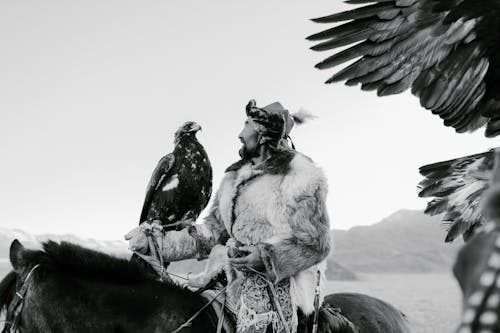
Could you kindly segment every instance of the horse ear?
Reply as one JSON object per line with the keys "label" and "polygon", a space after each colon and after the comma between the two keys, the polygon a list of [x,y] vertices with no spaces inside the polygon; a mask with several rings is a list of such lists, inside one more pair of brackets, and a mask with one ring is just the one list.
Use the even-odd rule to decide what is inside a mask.
{"label": "horse ear", "polygon": [[25,250],[24,246],[16,239],[11,243],[10,248],[10,261],[14,269],[17,271],[21,270],[24,266],[23,254]]}

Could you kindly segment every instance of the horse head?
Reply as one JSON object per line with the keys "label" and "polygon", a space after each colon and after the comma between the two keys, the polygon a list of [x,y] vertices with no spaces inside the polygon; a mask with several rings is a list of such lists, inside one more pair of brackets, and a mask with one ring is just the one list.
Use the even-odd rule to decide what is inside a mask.
{"label": "horse head", "polygon": [[5,324],[2,333],[13,332],[17,331],[21,317],[21,310],[24,305],[26,296],[29,291],[29,281],[35,271],[39,266],[39,264],[33,264],[26,260],[25,255],[27,251],[21,243],[16,239],[11,244],[9,253],[10,261],[14,270],[7,274],[7,275],[0,283],[0,308],[7,310]]}
{"label": "horse head", "polygon": [[17,276],[17,283],[16,287],[19,289],[22,285],[27,283],[32,277],[35,271],[40,265],[41,260],[36,254],[38,254],[38,251],[29,250],[24,247],[21,242],[16,239],[10,244],[9,257],[10,261],[13,268]]}
{"label": "horse head", "polygon": [[[121,258],[66,242],[47,241],[42,244],[42,249],[33,250],[25,248],[17,239],[10,246],[10,260],[14,269],[7,277],[0,281],[0,306],[8,307],[5,326],[2,333],[13,332],[35,332],[70,331],[75,333],[94,332],[135,332],[172,331],[181,325],[205,304],[205,299],[187,289],[171,283],[161,283],[142,269],[125,258]],[[193,322],[192,331],[216,330],[217,322],[212,311],[205,311]]]}

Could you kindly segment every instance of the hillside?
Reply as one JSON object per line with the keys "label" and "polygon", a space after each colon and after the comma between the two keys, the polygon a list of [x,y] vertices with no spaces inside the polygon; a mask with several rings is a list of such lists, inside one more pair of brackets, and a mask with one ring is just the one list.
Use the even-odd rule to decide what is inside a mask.
{"label": "hillside", "polygon": [[457,251],[463,243],[460,239],[451,244],[444,244],[444,232],[437,217],[429,217],[419,211],[401,210],[378,223],[373,225],[353,227],[347,231],[333,230],[332,234],[334,242],[333,258],[340,264],[348,269],[358,273],[424,273],[449,271],[454,261]]}

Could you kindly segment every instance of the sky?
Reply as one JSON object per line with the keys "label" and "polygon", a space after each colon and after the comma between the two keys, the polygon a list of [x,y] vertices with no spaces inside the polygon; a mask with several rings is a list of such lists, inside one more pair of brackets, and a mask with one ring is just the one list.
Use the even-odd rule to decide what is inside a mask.
{"label": "sky", "polygon": [[298,150],[313,158],[324,170],[329,180],[328,206],[333,228],[345,229],[358,225],[372,224],[400,209],[423,209],[426,201],[417,197],[418,166],[483,151],[498,145],[498,139],[484,139],[482,132],[459,135],[442,125],[441,120],[419,106],[418,100],[409,93],[381,98],[353,87],[322,84],[334,71],[318,71],[313,66],[327,55],[308,50],[313,45],[304,38],[326,27],[307,20],[348,8],[346,4],[331,0],[301,1],[292,0],[134,1],[55,1],[42,1],[0,1],[0,227],[21,229],[33,233],[67,233],[100,239],[117,239],[137,225],[148,181],[158,160],[173,149],[173,133],[184,121],[193,120],[201,124],[204,130],[197,135],[210,157],[214,171],[214,185],[216,189],[226,167],[238,159],[239,142],[237,138],[245,119],[244,108],[249,99],[255,99],[260,107],[278,100],[292,112],[304,108],[318,118],[294,129],[291,135]]}

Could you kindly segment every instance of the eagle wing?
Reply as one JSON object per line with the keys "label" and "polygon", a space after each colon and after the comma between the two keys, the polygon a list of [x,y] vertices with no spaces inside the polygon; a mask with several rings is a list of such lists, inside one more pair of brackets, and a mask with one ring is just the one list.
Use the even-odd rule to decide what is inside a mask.
{"label": "eagle wing", "polygon": [[444,119],[444,125],[453,127],[459,133],[475,130],[486,125],[485,135],[491,137],[500,134],[500,91],[498,87],[500,80],[500,1],[493,0],[349,0],[351,4],[372,4],[312,20],[319,23],[335,23],[349,21],[308,37],[312,41],[321,41],[310,49],[318,51],[325,51],[347,46],[344,50],[335,53],[316,65],[320,69],[327,69],[352,60],[359,59],[331,76],[325,83],[345,81],[347,85],[361,84],[361,90],[376,90],[379,96],[401,93],[411,87],[413,94],[419,97],[421,105]]}
{"label": "eagle wing", "polygon": [[423,166],[420,169],[421,175],[425,177],[419,184],[419,197],[434,198],[428,203],[425,213],[431,215],[444,213],[443,222],[447,229],[446,242],[451,242],[461,234],[466,242],[484,222],[480,202],[485,192],[489,187],[494,161],[494,150],[486,152]]}
{"label": "eagle wing", "polygon": [[170,153],[163,157],[158,163],[152,175],[149,183],[147,187],[146,195],[143,206],[140,219],[140,223],[144,222],[147,218],[149,208],[154,194],[158,187],[165,178],[170,176],[170,172],[174,164],[175,160],[174,154]]}

